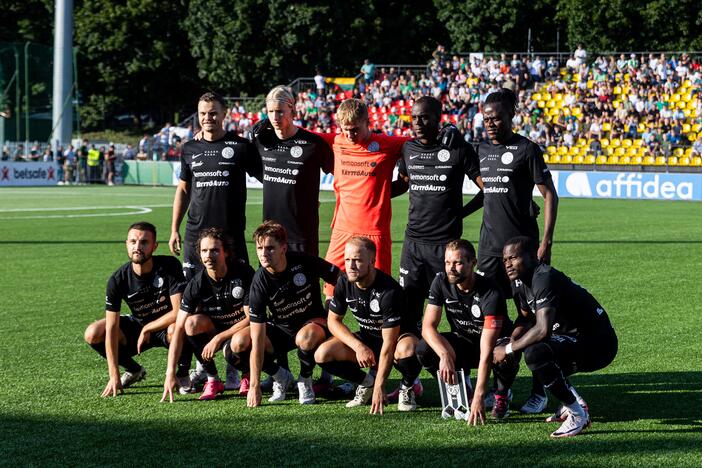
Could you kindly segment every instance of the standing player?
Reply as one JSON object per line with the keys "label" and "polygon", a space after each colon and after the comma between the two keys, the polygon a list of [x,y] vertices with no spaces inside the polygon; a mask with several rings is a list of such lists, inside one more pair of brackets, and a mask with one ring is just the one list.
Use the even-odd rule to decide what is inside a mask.
{"label": "standing player", "polygon": [[[118,269],[109,279],[106,290],[106,317],[93,323],[85,329],[85,341],[97,352],[107,360],[109,380],[101,396],[115,396],[124,389],[145,378],[146,370],[132,358],[153,346],[168,347],[185,282],[180,264],[175,258],[168,256],[152,256],[157,247],[155,226],[146,222],[138,222],[129,226],[126,246],[130,261]],[[178,372],[174,371],[174,376],[182,390],[186,392],[190,386],[187,374],[192,357],[189,347],[179,362]],[[123,299],[133,314],[119,316]],[[119,366],[125,370],[120,379]]]}
{"label": "standing player", "polygon": [[[548,168],[544,162],[542,152],[537,144],[511,130],[517,99],[511,90],[504,88],[491,94],[486,98],[483,111],[485,126],[489,140],[480,143],[477,148],[484,195],[484,206],[478,251],[479,255],[477,270],[480,274],[492,277],[508,298],[511,291],[502,260],[502,251],[505,241],[516,236],[527,236],[539,243],[539,234],[532,194],[535,184],[544,199],[544,232],[538,251],[538,258],[546,263],[550,262],[552,244],[557,212],[558,198]],[[542,412],[547,403],[545,392],[541,383],[534,380],[532,393],[521,411],[528,413]]]}
{"label": "standing player", "polygon": [[256,136],[254,143],[262,160],[263,170],[263,220],[274,220],[284,226],[288,234],[288,250],[294,252],[303,252],[316,257],[319,253],[319,199],[320,169],[327,173],[332,172],[334,163],[331,148],[321,137],[301,128],[296,127],[293,123],[295,100],[291,91],[286,86],[277,86],[270,91],[266,98],[266,105],[272,130],[263,130]]}
{"label": "standing player", "polygon": [[[476,388],[471,405],[469,423],[484,423],[485,415],[484,404],[492,361],[492,352],[500,337],[509,337],[513,326],[508,317],[505,300],[501,291],[491,279],[475,274],[473,270],[477,262],[474,246],[469,242],[461,239],[450,242],[445,249],[445,271],[437,275],[432,282],[422,330],[423,337],[417,348],[417,355],[423,366],[434,375],[439,371],[441,379],[450,384],[455,384],[455,369],[463,369],[467,377],[471,368],[477,368]],[[497,383],[492,416],[499,420],[506,418],[509,412],[509,391],[518,370],[518,365],[503,365],[494,367]],[[438,329],[442,314],[442,308],[446,309],[450,332],[439,333]]]}
{"label": "standing player", "polygon": [[[224,385],[219,379],[214,357],[221,348],[228,362],[242,369],[248,368],[248,361],[240,362],[241,353],[245,353],[250,345],[248,310],[249,289],[254,272],[249,265],[236,259],[232,251],[231,241],[222,229],[210,228],[201,232],[196,245],[205,269],[197,273],[187,286],[183,295],[173,334],[173,343],[170,349],[162,402],[168,397],[173,402],[173,389],[175,382],[175,364],[179,357],[185,334],[199,360],[203,365],[207,374],[207,381],[199,400],[211,400],[224,391]],[[242,386],[246,386],[246,376],[242,380]]]}
{"label": "standing player", "polygon": [[[261,179],[261,161],[252,144],[232,132],[225,131],[222,126],[226,111],[226,104],[223,98],[217,94],[209,92],[201,96],[198,102],[198,116],[203,139],[186,142],[183,146],[180,177],[174,198],[169,246],[172,253],[179,255],[182,247],[183,253],[183,270],[188,281],[202,268],[195,243],[200,231],[212,227],[224,229],[233,237],[235,257],[248,263],[248,254],[245,242],[246,173]],[[237,388],[238,375],[235,369],[228,367],[226,388]],[[181,243],[179,228],[187,209],[188,215],[185,231],[185,242]],[[198,372],[192,377],[197,384],[202,380],[202,368],[198,364]]]}
{"label": "standing player", "polygon": [[466,175],[479,184],[479,170],[477,157],[471,145],[464,144],[454,149],[447,148],[438,141],[441,103],[432,97],[423,96],[416,101],[412,109],[412,125],[417,138],[404,144],[398,167],[399,180],[395,183],[396,191],[410,190],[408,221],[401,255],[399,281],[407,296],[408,312],[420,323],[425,298],[435,276],[444,270],[444,250],[447,242],[462,237],[462,219],[481,207],[482,197],[476,197],[464,207],[462,192],[463,182]]}
{"label": "standing player", "polygon": [[[200,231],[212,227],[224,229],[233,237],[235,254],[238,259],[248,262],[248,255],[245,243],[245,237],[246,173],[261,179],[261,162],[253,146],[249,141],[223,129],[222,125],[226,112],[226,104],[222,96],[209,92],[201,96],[198,103],[198,116],[202,131],[202,140],[190,140],[182,146],[180,181],[176,188],[173,206],[170,245],[171,253],[178,255],[183,248],[183,266],[186,279],[190,280],[202,266],[197,255],[196,240]],[[182,244],[179,227],[187,209],[188,215],[185,231],[185,240]]]}
{"label": "standing player", "polygon": [[[344,251],[346,243],[351,237],[360,236],[368,238],[375,243],[377,253],[375,267],[389,274],[391,270],[392,248],[390,231],[392,174],[402,146],[407,139],[371,133],[368,126],[369,122],[367,106],[360,99],[347,99],[341,103],[336,114],[336,119],[342,131],[339,135],[323,136],[332,146],[334,153],[334,186],[336,197],[336,204],[332,225],[331,239],[326,256],[327,261],[342,268],[344,264]],[[330,284],[325,286],[325,294],[328,298],[332,296],[334,287]]]}
{"label": "standing player", "polygon": [[248,407],[260,406],[261,399],[260,378],[261,369],[274,378],[272,402],[284,400],[288,389],[294,379],[290,371],[274,363],[273,357],[297,348],[300,361],[300,373],[298,381],[299,400],[301,404],[315,403],[315,395],[312,386],[312,373],[315,365],[314,352],[327,337],[326,319],[320,296],[319,282],[320,278],[327,282],[336,282],[339,272],[338,268],[319,258],[287,251],[287,234],[285,228],[276,222],[266,221],[254,231],[254,241],[261,266],[253,278],[250,294],[250,325],[252,342],[250,364],[250,389],[248,395]]}
{"label": "standing player", "polygon": [[[385,383],[394,361],[396,367],[403,376],[398,399],[398,411],[414,411],[416,406],[413,384],[422,369],[414,353],[416,326],[412,322],[407,330],[404,326],[402,317],[405,307],[403,293],[398,283],[390,276],[375,268],[375,243],[368,238],[354,237],[347,241],[345,248],[345,264],[347,276],[341,276],[338,280],[329,307],[328,322],[330,331],[334,336],[318,347],[314,360],[331,373],[358,384],[355,398],[345,406],[356,407],[372,401],[370,413],[383,414],[383,407],[386,402]],[[354,335],[342,321],[347,308],[351,310],[359,325],[360,331]],[[362,368],[378,366],[376,376],[363,372]]]}
{"label": "standing player", "polygon": [[588,409],[579,402],[576,394],[565,378],[576,372],[592,372],[603,368],[610,364],[617,354],[618,340],[605,310],[590,293],[561,272],[539,261],[535,241],[529,237],[517,237],[507,241],[503,254],[506,273],[511,281],[515,299],[519,306],[521,315],[516,323],[511,342],[504,346],[497,346],[494,351],[494,362],[499,363],[513,359],[516,352],[523,352],[525,363],[536,376],[563,405],[548,421],[564,421],[557,431],[552,432],[551,437],[570,437],[578,434],[590,425]]}

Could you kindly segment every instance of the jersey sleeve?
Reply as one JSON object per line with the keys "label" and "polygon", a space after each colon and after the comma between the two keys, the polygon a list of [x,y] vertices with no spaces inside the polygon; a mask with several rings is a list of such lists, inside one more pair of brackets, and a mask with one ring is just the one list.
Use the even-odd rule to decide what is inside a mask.
{"label": "jersey sleeve", "polygon": [[405,161],[404,156],[405,149],[403,144],[402,154],[401,152],[400,158],[398,161],[397,166],[399,174],[400,174],[406,177],[408,176],[408,172]]}
{"label": "jersey sleeve", "polygon": [[526,151],[526,158],[530,173],[535,184],[542,184],[551,178],[551,174],[543,159],[543,153],[539,146],[530,142]]}
{"label": "jersey sleeve", "polygon": [[517,285],[515,281],[512,281],[511,284],[512,294],[514,299],[515,305],[517,305],[520,310],[531,311],[531,309],[525,297],[522,289],[524,285]]}
{"label": "jersey sleeve", "polygon": [[249,317],[251,322],[256,323],[265,323],[267,318],[266,313],[266,309],[267,303],[265,289],[263,283],[263,276],[260,270],[253,277],[249,294]]}
{"label": "jersey sleeve", "polygon": [[558,291],[558,285],[556,280],[556,276],[550,268],[548,271],[542,272],[534,276],[532,286],[534,297],[534,308],[536,311],[548,307],[558,309],[560,303]]}
{"label": "jersey sleeve", "polygon": [[243,269],[242,278],[243,285],[245,293],[243,300],[245,305],[249,306],[250,298],[250,292],[253,279],[255,272],[251,266],[247,264],[245,264]]}
{"label": "jersey sleeve", "polygon": [[333,312],[334,314],[342,316],[345,315],[347,309],[346,296],[346,284],[347,282],[345,276],[339,276],[339,277],[335,286],[333,295],[332,299],[329,303],[329,311]]}
{"label": "jersey sleeve", "polygon": [[383,139],[383,143],[385,147],[384,150],[391,156],[400,159],[402,155],[402,148],[405,143],[410,140],[410,137],[398,136],[389,136]]}
{"label": "jersey sleeve", "polygon": [[181,300],[180,309],[181,310],[189,314],[193,314],[197,309],[200,303],[200,285],[199,276],[196,276],[188,283],[186,287]]}
{"label": "jersey sleeve", "polygon": [[443,279],[441,275],[437,275],[433,280],[429,291],[428,300],[428,304],[434,305],[442,307],[444,303],[444,295],[442,285]]}
{"label": "jersey sleeve", "polygon": [[180,158],[180,165],[181,163],[180,172],[180,180],[187,182],[191,182],[192,178],[192,173],[191,168],[187,161],[186,151],[182,151]]}
{"label": "jersey sleeve", "polygon": [[478,157],[476,152],[472,145],[466,143],[461,149],[461,154],[463,162],[463,168],[464,174],[468,176],[471,180],[475,181],[480,174],[480,170]]}
{"label": "jersey sleeve", "polygon": [[316,145],[315,152],[317,156],[319,165],[324,173],[329,174],[333,172],[334,166],[334,159],[331,144],[319,136],[319,140]]}
{"label": "jersey sleeve", "polygon": [[383,295],[380,306],[383,314],[383,321],[382,328],[393,328],[401,325],[401,315],[404,310],[406,310],[406,304],[402,290],[395,288]]}
{"label": "jersey sleeve", "polygon": [[169,295],[182,294],[187,284],[182,270],[182,266],[176,257],[167,257],[167,266],[164,270],[168,276],[169,284]]}
{"label": "jersey sleeve", "polygon": [[336,284],[339,277],[340,270],[337,266],[332,264],[321,258],[317,257],[310,257],[313,270],[319,277],[327,283],[332,284]]}
{"label": "jersey sleeve", "polygon": [[321,138],[328,144],[330,148],[333,148],[333,145],[337,134],[333,133],[311,132],[313,133]]}
{"label": "jersey sleeve", "polygon": [[108,281],[106,289],[105,309],[109,311],[117,312],[121,311],[122,296],[119,290],[118,283],[116,276],[113,274]]}
{"label": "jersey sleeve", "polygon": [[500,290],[496,286],[487,289],[481,296],[481,303],[484,320],[484,327],[490,329],[501,329],[505,320],[507,319],[506,302]]}
{"label": "jersey sleeve", "polygon": [[250,142],[246,142],[246,171],[250,176],[255,178],[260,181],[262,180],[262,174],[263,170],[261,157],[258,150],[257,151],[256,145]]}

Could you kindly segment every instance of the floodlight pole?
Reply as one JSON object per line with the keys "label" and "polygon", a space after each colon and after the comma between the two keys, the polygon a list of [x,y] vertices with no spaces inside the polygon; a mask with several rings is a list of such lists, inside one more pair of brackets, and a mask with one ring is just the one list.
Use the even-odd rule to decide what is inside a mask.
{"label": "floodlight pole", "polygon": [[50,141],[57,146],[71,143],[73,115],[73,100],[71,96],[73,79],[73,68],[72,64],[73,56],[72,50],[73,22],[73,0],[55,0],[55,7],[54,67],[53,72],[53,92],[52,123],[53,133]]}

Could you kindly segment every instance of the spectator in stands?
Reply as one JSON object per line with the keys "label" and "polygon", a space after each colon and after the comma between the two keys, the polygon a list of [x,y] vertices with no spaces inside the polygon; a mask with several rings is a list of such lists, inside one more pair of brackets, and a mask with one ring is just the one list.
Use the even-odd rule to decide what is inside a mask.
{"label": "spectator in stands", "polygon": [[3,161],[7,161],[10,160],[10,150],[8,146],[6,144],[3,148],[1,160]]}
{"label": "spectator in stands", "polygon": [[114,186],[115,166],[117,157],[114,144],[110,144],[108,149],[106,153],[104,153],[104,157],[106,169],[106,182],[108,186]]}
{"label": "spectator in stands", "polygon": [[74,146],[71,143],[64,152],[64,178],[63,180],[64,184],[71,184],[75,182],[76,161],[76,154]]}
{"label": "spectator in stands", "polygon": [[316,70],[316,74],[314,77],[315,84],[317,91],[317,96],[325,96],[326,92],[326,82],[325,78],[322,74],[319,66]]}
{"label": "spectator in stands", "polygon": [[138,151],[137,158],[143,160],[148,159],[149,148],[151,140],[150,136],[148,134],[144,134],[138,144]]}
{"label": "spectator in stands", "polygon": [[579,43],[575,51],[573,56],[577,62],[578,67],[579,66],[586,63],[587,55],[587,53],[582,44]]}
{"label": "spectator in stands", "polygon": [[365,59],[360,71],[363,75],[364,83],[369,83],[373,81],[375,74],[375,64],[371,63],[369,59]]}
{"label": "spectator in stands", "polygon": [[691,153],[692,156],[702,156],[702,134],[697,137],[697,138],[695,142],[693,143]]}
{"label": "spectator in stands", "polygon": [[136,157],[136,151],[134,147],[131,143],[128,143],[124,151],[122,156],[123,160],[134,160]]}

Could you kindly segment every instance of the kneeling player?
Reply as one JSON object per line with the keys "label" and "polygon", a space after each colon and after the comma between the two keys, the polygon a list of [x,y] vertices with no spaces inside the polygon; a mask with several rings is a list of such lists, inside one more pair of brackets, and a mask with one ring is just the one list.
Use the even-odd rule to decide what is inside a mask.
{"label": "kneeling player", "polygon": [[[180,262],[172,256],[152,256],[158,245],[156,238],[156,228],[148,222],[138,222],[129,227],[126,245],[130,261],[118,269],[109,279],[106,291],[106,317],[89,325],[85,331],[85,341],[108,362],[109,380],[101,396],[113,396],[145,377],[147,371],[132,358],[151,347],[168,347],[172,331],[185,282]],[[183,354],[174,377],[184,392],[190,388],[188,373],[192,354],[189,348]],[[123,299],[133,314],[119,316]],[[119,366],[125,370],[120,379]]]}
{"label": "kneeling player", "polygon": [[[228,363],[244,371],[248,366],[248,352],[250,345],[248,310],[249,289],[254,272],[249,265],[234,258],[231,238],[222,229],[211,228],[201,232],[196,244],[201,261],[205,269],[198,272],[188,284],[185,290],[175,326],[173,344],[170,351],[162,401],[168,396],[172,403],[173,399],[172,389],[175,383],[175,364],[179,357],[185,334],[199,360],[208,375],[200,400],[211,400],[224,391],[224,385],[218,377],[218,372],[214,360],[216,354],[221,348]],[[247,378],[245,373],[240,386],[247,387]]]}
{"label": "kneeling player", "polygon": [[[315,354],[315,361],[329,372],[358,384],[355,398],[345,406],[352,407],[360,406],[372,399],[370,412],[383,414],[383,407],[386,402],[385,383],[394,361],[396,368],[402,373],[402,382],[398,399],[398,411],[411,411],[417,409],[412,385],[422,369],[414,354],[417,338],[411,333],[401,333],[402,316],[406,306],[401,287],[393,278],[374,267],[376,251],[375,245],[369,238],[353,237],[345,245],[345,266],[347,276],[341,276],[337,282],[333,298],[330,302],[328,320],[330,330],[334,336],[320,346]],[[342,320],[347,308],[351,310],[361,329],[358,333],[352,333]],[[362,368],[372,368],[377,366],[377,376],[364,372]]]}
{"label": "kneeling player", "polygon": [[514,352],[523,351],[525,362],[531,371],[562,404],[556,414],[546,421],[564,421],[560,428],[551,434],[552,437],[570,437],[578,434],[590,425],[588,409],[579,402],[576,394],[565,378],[576,372],[590,372],[604,368],[611,363],[617,354],[618,340],[615,332],[604,309],[590,293],[561,272],[545,264],[540,264],[537,258],[537,248],[533,239],[526,237],[516,237],[506,242],[503,252],[504,263],[521,316],[516,323],[511,342],[505,346],[497,346],[494,351],[495,363],[506,361]]}
{"label": "kneeling player", "polygon": [[[455,369],[463,369],[467,377],[471,368],[478,368],[475,391],[471,405],[469,423],[484,423],[485,417],[484,403],[491,366],[493,350],[499,337],[508,337],[512,329],[512,325],[507,315],[506,303],[498,286],[491,279],[475,274],[474,269],[477,262],[475,250],[472,244],[464,239],[449,242],[445,250],[444,272],[437,275],[432,283],[423,322],[422,333],[423,338],[417,348],[417,356],[424,367],[434,374],[438,371],[441,378],[449,384],[455,384]],[[515,361],[506,365],[495,366],[493,370],[496,376],[497,386],[492,414],[495,419],[504,419],[509,413],[509,391],[519,367]],[[442,313],[442,306],[446,311],[451,331],[439,333],[438,328]]]}
{"label": "kneeling player", "polygon": [[294,379],[290,371],[278,365],[273,358],[297,348],[300,362],[300,372],[298,381],[299,401],[302,405],[315,403],[315,396],[312,384],[312,375],[315,364],[314,357],[315,350],[328,336],[325,314],[322,304],[319,282],[320,278],[329,283],[336,282],[339,272],[337,267],[320,258],[287,250],[287,232],[283,226],[273,221],[266,221],[253,232],[257,253],[261,266],[254,276],[250,294],[251,346],[250,369],[250,387],[247,404],[251,407],[259,406],[261,401],[260,376],[261,369],[273,377],[273,395],[269,398],[270,402],[284,400],[288,389]]}

